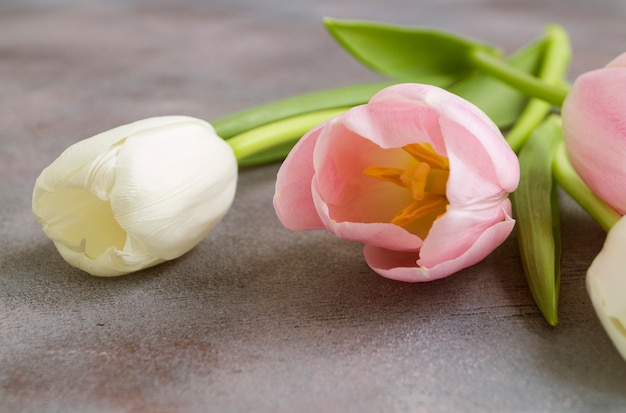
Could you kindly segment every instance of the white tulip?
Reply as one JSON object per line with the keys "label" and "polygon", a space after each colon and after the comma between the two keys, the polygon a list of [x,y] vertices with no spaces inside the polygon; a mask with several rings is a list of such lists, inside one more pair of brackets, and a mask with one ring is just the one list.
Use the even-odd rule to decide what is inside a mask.
{"label": "white tulip", "polygon": [[624,359],[626,359],[626,218],[621,218],[610,230],[605,241],[603,248],[594,260],[588,270],[586,279],[587,289],[592,301],[595,310],[605,330]]}
{"label": "white tulip", "polygon": [[227,212],[234,198],[237,178],[237,161],[230,146],[216,134],[212,126],[205,121],[183,116],[166,116],[147,119],[121,126],[76,143],[64,151],[37,179],[32,200],[33,211],[45,232],[68,263],[93,275],[102,276],[116,276],[139,270],[181,256],[199,243]]}

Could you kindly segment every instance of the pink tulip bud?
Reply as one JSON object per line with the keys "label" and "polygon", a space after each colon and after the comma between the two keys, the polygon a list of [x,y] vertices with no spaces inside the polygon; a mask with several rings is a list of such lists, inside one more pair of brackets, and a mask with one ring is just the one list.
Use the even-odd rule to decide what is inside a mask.
{"label": "pink tulip bud", "polygon": [[611,62],[604,68],[588,72],[578,77],[566,99],[562,108],[563,132],[568,154],[572,164],[583,180],[593,192],[623,215],[626,213],[626,54],[622,54]]}
{"label": "pink tulip bud", "polygon": [[325,229],[344,239],[365,244],[364,255],[370,267],[382,276],[409,282],[433,280],[447,276],[482,260],[508,237],[514,225],[508,194],[516,189],[519,178],[519,161],[493,122],[479,109],[464,99],[434,86],[414,84],[401,84],[384,89],[374,96],[368,104],[356,107],[308,132],[290,153],[278,173],[274,206],[282,225],[294,230]]}

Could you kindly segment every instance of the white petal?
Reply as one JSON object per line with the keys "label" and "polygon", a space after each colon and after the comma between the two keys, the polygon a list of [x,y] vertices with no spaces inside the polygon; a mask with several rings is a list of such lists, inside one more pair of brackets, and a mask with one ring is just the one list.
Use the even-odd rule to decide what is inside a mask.
{"label": "white petal", "polygon": [[80,252],[94,260],[109,248],[116,248],[122,251],[127,239],[127,234],[119,225],[115,219],[109,202],[103,201],[85,190],[75,189],[61,186],[54,192],[42,192],[38,202],[42,214],[38,218],[42,225],[46,235],[56,243],[57,247],[61,244],[74,251]]}
{"label": "white petal", "polygon": [[622,218],[608,233],[604,246],[592,263],[587,272],[587,288],[595,310],[606,331],[624,359],[626,359],[626,255],[623,250],[626,243],[626,218]]}
{"label": "white petal", "polygon": [[55,187],[68,178],[71,174],[75,172],[104,152],[110,147],[119,141],[135,133],[148,128],[153,128],[183,121],[191,121],[202,122],[196,119],[182,116],[164,116],[162,117],[154,117],[123,125],[80,141],[66,149],[56,160],[41,173],[37,180],[36,189],[47,191],[54,191]]}
{"label": "white petal", "polygon": [[119,151],[116,169],[116,183],[111,196],[111,204],[117,221],[128,233],[141,242],[149,253],[162,259],[173,259],[193,248],[219,221],[227,211],[234,198],[237,174],[237,161],[229,145],[215,134],[212,128],[197,122],[183,122],[137,133],[128,139]]}
{"label": "white petal", "polygon": [[70,176],[69,178],[63,185],[69,188],[84,189],[98,198],[104,201],[108,201],[116,179],[115,172],[115,167],[120,146],[126,141],[122,139],[102,153],[93,160],[78,171]]}
{"label": "white petal", "polygon": [[[178,256],[192,248],[206,235],[226,212],[234,197],[237,172],[237,164],[231,149],[215,132],[211,125],[202,120],[181,116],[168,116],[147,119],[122,126],[81,141],[64,151],[38,178],[33,193],[33,211],[46,233],[54,242],[61,255],[71,264],[93,275],[108,276],[120,275],[147,267]],[[112,203],[116,203],[122,222],[118,222]],[[122,152],[122,167],[117,167]],[[113,193],[116,202],[109,201]]]}
{"label": "white petal", "polygon": [[156,265],[164,261],[139,251],[128,252],[119,250],[115,248],[109,248],[103,252],[100,256],[92,258],[79,249],[72,249],[63,243],[55,242],[55,245],[63,258],[71,265],[89,273],[90,275],[105,277],[119,276]]}

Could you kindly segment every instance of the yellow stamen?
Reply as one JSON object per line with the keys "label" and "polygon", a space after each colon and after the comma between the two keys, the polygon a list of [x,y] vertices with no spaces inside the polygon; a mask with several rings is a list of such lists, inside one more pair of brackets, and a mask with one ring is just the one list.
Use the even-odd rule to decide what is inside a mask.
{"label": "yellow stamen", "polygon": [[424,190],[428,193],[442,195],[446,195],[447,182],[449,175],[449,170],[444,170],[431,168],[425,186]]}
{"label": "yellow stamen", "polygon": [[448,158],[442,156],[435,151],[430,144],[424,143],[419,144],[411,144],[407,145],[402,148],[404,150],[414,157],[415,159],[419,161],[428,163],[431,167],[439,169],[449,170],[449,163]]}
{"label": "yellow stamen", "polygon": [[418,162],[411,168],[406,169],[401,176],[401,180],[404,186],[408,188],[415,200],[421,200],[424,198],[425,188],[429,172],[431,168],[426,162]]}
{"label": "yellow stamen", "polygon": [[[439,154],[428,143],[406,145],[403,149],[415,159],[406,169],[378,166],[370,166],[363,171],[365,175],[406,188],[413,199],[411,203],[400,211],[391,219],[391,223],[401,226],[405,226],[437,211],[444,211],[447,204],[446,189],[449,172],[449,162],[447,158]],[[426,222],[426,231],[432,226],[432,222]]]}
{"label": "yellow stamen", "polygon": [[367,168],[362,172],[368,176],[373,177],[381,181],[385,181],[390,182],[396,184],[400,186],[405,186],[401,178],[401,177],[405,170],[394,168],[385,167],[379,166],[372,166]]}
{"label": "yellow stamen", "polygon": [[414,201],[405,208],[403,209],[392,218],[391,223],[401,226],[406,225],[422,217],[443,207],[446,203],[445,197],[437,196],[424,201]]}

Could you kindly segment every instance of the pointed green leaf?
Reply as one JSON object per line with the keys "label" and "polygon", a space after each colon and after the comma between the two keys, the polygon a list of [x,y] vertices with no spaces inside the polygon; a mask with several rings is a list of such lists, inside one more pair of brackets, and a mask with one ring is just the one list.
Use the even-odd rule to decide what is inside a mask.
{"label": "pointed green leaf", "polygon": [[557,149],[561,141],[560,118],[552,115],[538,127],[522,148],[519,155],[520,167],[520,184],[512,196],[513,211],[517,222],[517,236],[523,267],[531,293],[538,307],[549,324],[553,326],[558,323],[558,302],[560,286],[560,240],[558,204],[556,186],[552,174],[552,163]]}
{"label": "pointed green leaf", "polygon": [[464,38],[445,32],[424,28],[389,25],[374,22],[325,18],[324,23],[328,30],[341,45],[357,59],[376,72],[400,81],[412,81],[416,78],[429,79],[423,83],[452,82],[470,74],[474,69],[468,57],[472,50],[479,48],[491,53],[496,53],[496,49],[491,46]]}

